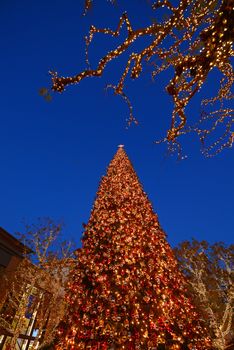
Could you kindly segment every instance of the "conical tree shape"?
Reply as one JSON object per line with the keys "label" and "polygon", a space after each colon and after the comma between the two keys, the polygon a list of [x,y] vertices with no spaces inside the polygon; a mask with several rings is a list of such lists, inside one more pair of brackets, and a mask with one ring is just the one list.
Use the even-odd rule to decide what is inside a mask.
{"label": "conical tree shape", "polygon": [[209,349],[209,341],[194,309],[190,301],[185,295],[185,281],[177,267],[177,263],[150,203],[124,150],[120,147],[110,164],[107,171],[107,175],[103,177],[100,185],[91,215],[83,236],[83,247],[77,251],[77,263],[70,276],[70,281],[67,294],[67,300],[69,304],[68,315],[59,328],[60,344],[56,349],[179,349]]}

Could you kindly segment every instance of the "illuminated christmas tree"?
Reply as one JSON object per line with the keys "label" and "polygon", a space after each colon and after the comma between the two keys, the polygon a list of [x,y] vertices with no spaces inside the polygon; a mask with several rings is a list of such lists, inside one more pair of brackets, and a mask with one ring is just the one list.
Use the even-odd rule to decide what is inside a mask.
{"label": "illuminated christmas tree", "polygon": [[209,341],[206,331],[189,299],[185,294],[185,279],[179,271],[171,249],[159,224],[157,216],[153,211],[152,207],[122,146],[120,146],[107,170],[107,175],[102,178],[91,215],[83,236],[83,247],[77,250],[77,262],[70,275],[70,280],[67,293],[67,300],[69,305],[67,317],[61,323],[59,329],[59,344],[56,349],[145,349],[159,350],[168,349],[209,349]]}

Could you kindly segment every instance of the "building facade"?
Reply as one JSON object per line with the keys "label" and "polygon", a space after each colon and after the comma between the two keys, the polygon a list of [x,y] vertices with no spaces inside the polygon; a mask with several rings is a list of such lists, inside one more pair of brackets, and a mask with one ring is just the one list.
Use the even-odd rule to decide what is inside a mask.
{"label": "building facade", "polygon": [[[18,326],[20,305],[23,298],[23,289],[16,277],[17,272],[24,261],[25,254],[29,254],[31,251],[28,247],[23,244],[16,238],[0,226],[0,350],[7,350],[9,347],[9,343],[12,338],[14,331]],[[18,350],[25,350],[29,349],[35,338],[36,332],[36,328],[35,330],[37,309],[35,309],[24,315],[24,323],[20,328],[19,336],[17,340],[15,348]],[[35,296],[33,294],[38,294],[38,291],[34,290],[34,292],[27,302],[31,304],[33,299]]]}

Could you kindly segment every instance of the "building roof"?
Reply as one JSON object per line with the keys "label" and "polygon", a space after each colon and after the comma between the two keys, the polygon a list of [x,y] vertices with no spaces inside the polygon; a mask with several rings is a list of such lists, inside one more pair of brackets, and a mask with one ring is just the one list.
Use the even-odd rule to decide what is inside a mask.
{"label": "building roof", "polygon": [[22,243],[15,237],[9,233],[4,229],[1,226],[0,229],[0,247],[7,249],[12,255],[14,255],[22,257],[26,254],[32,253],[32,250],[28,247]]}

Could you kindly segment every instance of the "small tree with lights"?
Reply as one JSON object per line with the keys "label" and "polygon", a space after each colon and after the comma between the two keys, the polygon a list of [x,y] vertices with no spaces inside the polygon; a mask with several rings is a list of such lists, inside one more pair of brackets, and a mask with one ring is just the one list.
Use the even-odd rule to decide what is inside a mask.
{"label": "small tree with lights", "polygon": [[57,327],[66,310],[66,305],[64,301],[64,290],[69,267],[73,261],[72,246],[70,242],[58,242],[61,235],[62,225],[54,223],[50,218],[42,218],[32,225],[26,225],[26,234],[19,234],[20,240],[25,244],[24,258],[16,269],[11,269],[10,272],[3,272],[0,276],[0,349],[10,350],[30,348],[32,350],[47,347],[54,339]]}
{"label": "small tree with lights", "polygon": [[210,340],[207,336],[206,330],[196,311],[186,294],[185,279],[178,269],[176,260],[161,228],[156,215],[123,148],[119,148],[107,170],[107,175],[103,177],[99,188],[90,219],[83,235],[83,247],[76,252],[77,260],[70,274],[70,279],[66,296],[69,311],[59,326],[56,349],[167,349],[209,349]]}
{"label": "small tree with lights", "polygon": [[180,266],[181,270],[186,277],[193,297],[193,302],[206,317],[206,323],[212,338],[212,343],[215,349],[220,350],[229,350],[234,349],[234,245],[226,246],[223,242],[216,243],[212,245],[205,241],[198,241],[194,239],[191,242],[187,241],[182,242],[174,251]]}

